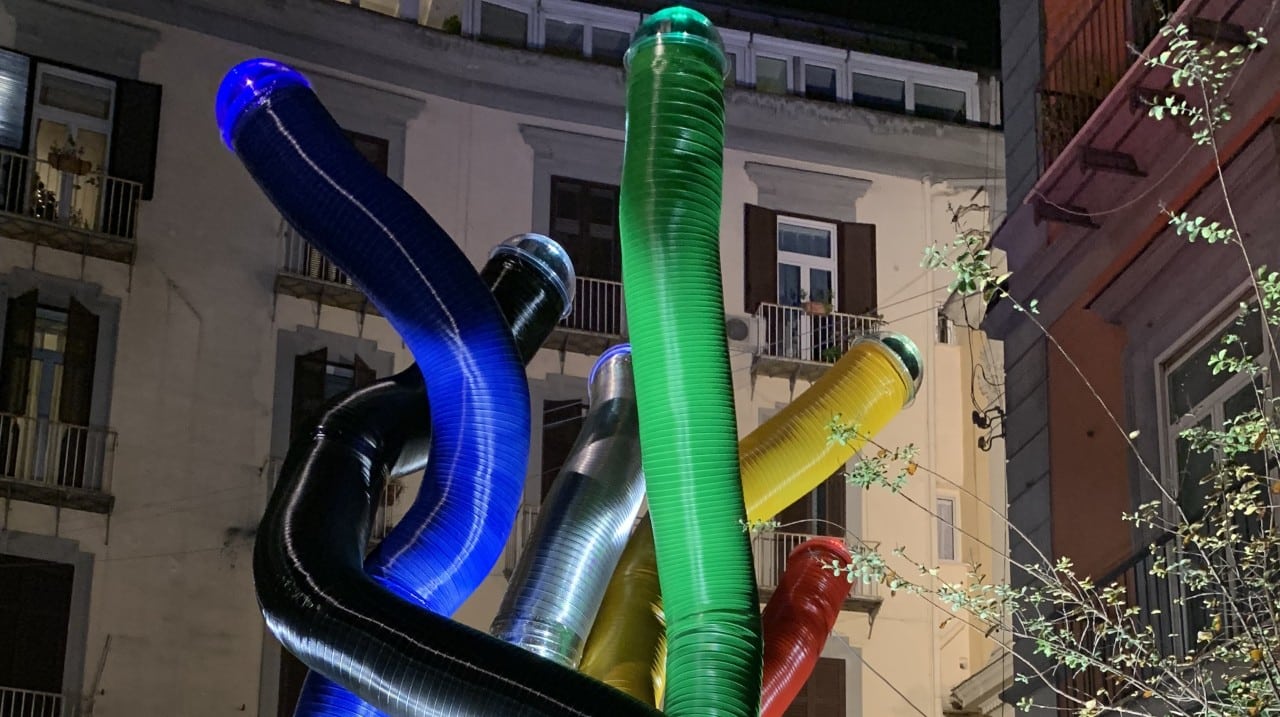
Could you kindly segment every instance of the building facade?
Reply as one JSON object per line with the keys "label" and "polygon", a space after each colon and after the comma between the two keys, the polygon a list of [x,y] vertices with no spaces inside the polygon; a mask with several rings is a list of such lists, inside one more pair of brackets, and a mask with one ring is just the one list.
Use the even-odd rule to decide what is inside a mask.
{"label": "building facade", "polygon": [[[1229,193],[1247,250],[1255,264],[1275,265],[1276,119],[1280,98],[1274,52],[1254,54],[1231,83],[1231,120],[1216,137],[1224,169],[1220,184],[1212,151],[1193,146],[1192,131],[1180,120],[1148,117],[1150,102],[1187,92],[1174,87],[1170,70],[1140,63],[1134,48],[1156,58],[1168,45],[1159,32],[1164,12],[1188,28],[1189,36],[1221,50],[1241,43],[1250,29],[1275,39],[1276,19],[1264,2],[1087,2],[1001,2],[1009,213],[994,242],[1007,253],[1013,297],[1038,300],[1043,332],[1006,302],[996,306],[983,325],[1005,344],[1009,518],[1024,536],[1011,539],[1011,559],[1022,564],[1066,556],[1098,585],[1119,581],[1143,610],[1159,609],[1157,634],[1182,634],[1161,644],[1167,654],[1186,655],[1197,630],[1197,613],[1174,603],[1180,586],[1147,574],[1155,559],[1172,554],[1168,538],[1139,533],[1120,516],[1151,500],[1188,505],[1213,457],[1193,454],[1179,434],[1190,426],[1221,423],[1254,402],[1249,380],[1210,373],[1206,357],[1227,330],[1260,341],[1264,329],[1256,322],[1233,326],[1241,302],[1250,302],[1249,271],[1238,252],[1177,236],[1162,210],[1224,219],[1223,190]],[[1007,701],[1029,697],[1053,707],[1058,699],[1051,687],[1035,680],[1008,688]],[[1084,695],[1104,685],[1095,672],[1060,678],[1056,687]],[[1027,574],[1014,569],[1015,583],[1026,584]],[[1020,653],[1033,661],[1030,644]]]}
{"label": "building facade", "polygon": [[[297,423],[329,397],[407,367],[412,360],[398,336],[344,275],[291,231],[219,140],[212,100],[224,72],[240,60],[266,55],[298,66],[359,150],[423,204],[478,265],[506,237],[530,230],[550,235],[568,248],[578,270],[577,304],[528,368],[534,427],[524,506],[506,557],[456,618],[486,630],[547,486],[564,460],[585,412],[587,373],[602,350],[626,337],[616,221],[624,120],[621,53],[648,6],[525,0],[397,1],[7,0],[0,12],[0,332],[0,501],[0,715],[289,714],[303,672],[265,630],[254,598],[250,558],[258,518]],[[998,83],[987,73],[947,65],[922,38],[903,40],[748,15],[724,21],[710,7],[730,54],[721,247],[738,423],[744,435],[810,385],[859,336],[884,326],[911,336],[925,355],[925,388],[878,440],[883,446],[918,445],[920,470],[902,495],[852,489],[837,477],[786,511],[780,531],[756,539],[756,568],[766,595],[789,547],[840,524],[851,539],[906,549],[958,579],[964,560],[992,564],[989,547],[1004,538],[983,504],[1003,505],[1002,463],[979,445],[973,377],[998,371],[1000,346],[940,313],[947,282],[920,267],[924,246],[952,235],[952,207],[980,201],[999,213],[1004,195]],[[923,601],[858,584],[793,715],[941,715],[951,687],[988,663],[993,645]],[[410,476],[389,488],[376,534],[389,528],[414,498],[418,480]]]}

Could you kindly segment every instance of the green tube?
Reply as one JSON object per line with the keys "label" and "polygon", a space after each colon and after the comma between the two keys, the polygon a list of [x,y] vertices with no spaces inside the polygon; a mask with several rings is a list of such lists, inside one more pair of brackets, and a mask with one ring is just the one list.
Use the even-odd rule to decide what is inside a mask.
{"label": "green tube", "polygon": [[759,709],[762,651],[759,610],[748,537],[739,523],[745,518],[731,377],[725,331],[719,251],[720,204],[723,156],[725,58],[718,33],[704,15],[684,7],[671,7],[649,17],[639,29],[627,54],[627,123],[620,210],[624,287],[633,358],[642,451],[667,628],[668,653],[665,713],[674,717],[757,716]]}

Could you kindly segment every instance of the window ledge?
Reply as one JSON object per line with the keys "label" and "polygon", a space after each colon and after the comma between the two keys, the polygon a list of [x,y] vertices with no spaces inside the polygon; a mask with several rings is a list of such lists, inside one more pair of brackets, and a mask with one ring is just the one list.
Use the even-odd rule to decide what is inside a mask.
{"label": "window ledge", "polygon": [[16,500],[101,514],[111,514],[115,499],[113,495],[95,491],[54,486],[22,480],[0,477],[0,496],[7,500]]}
{"label": "window ledge", "polygon": [[0,210],[0,235],[16,240],[82,255],[95,257],[128,265],[134,264],[136,254],[136,243],[130,239],[46,221]]}

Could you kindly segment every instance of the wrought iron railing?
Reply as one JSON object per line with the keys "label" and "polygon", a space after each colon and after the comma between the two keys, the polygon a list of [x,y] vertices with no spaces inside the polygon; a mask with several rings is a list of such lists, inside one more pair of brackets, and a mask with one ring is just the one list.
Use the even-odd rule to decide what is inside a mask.
{"label": "wrought iron railing", "polygon": [[1164,13],[1174,10],[1181,0],[1096,0],[1080,16],[1078,23],[1046,65],[1039,87],[1039,132],[1043,168],[1049,167],[1084,125],[1143,50],[1158,33]]}
{"label": "wrought iron railing", "polygon": [[577,276],[574,301],[570,314],[561,321],[561,326],[565,328],[585,332],[619,337],[625,334],[625,310],[622,284],[616,281]]}
{"label": "wrought iron railing", "polygon": [[78,426],[39,418],[0,413],[0,478],[4,478],[54,487],[109,493],[111,472],[116,444],[116,433],[107,428]]}
{"label": "wrought iron railing", "polygon": [[95,167],[88,161],[75,156],[52,154],[38,158],[0,148],[0,212],[26,217],[91,232],[128,239],[135,239],[137,213],[143,187],[140,183],[109,176]]}
{"label": "wrought iron railing", "polygon": [[[788,557],[795,548],[816,536],[812,534],[771,531],[767,531],[754,536],[752,540],[753,557],[758,585],[763,590],[770,591],[777,588],[786,569]],[[874,598],[878,596],[878,584],[854,580],[849,596],[863,598]],[[873,543],[868,545],[874,547]]]}
{"label": "wrought iron railing", "polygon": [[321,281],[348,286],[353,286],[351,279],[323,254],[308,242],[285,220],[281,219],[278,234],[280,238],[282,254],[280,266],[283,271]]}
{"label": "wrought iron railing", "polygon": [[63,710],[63,695],[56,693],[28,690],[0,686],[0,717],[70,717]]}
{"label": "wrought iron railing", "polygon": [[757,310],[758,325],[757,356],[791,359],[829,364],[837,361],[855,340],[880,330],[885,323],[878,317],[857,315],[826,311],[822,306],[790,306],[763,302]]}

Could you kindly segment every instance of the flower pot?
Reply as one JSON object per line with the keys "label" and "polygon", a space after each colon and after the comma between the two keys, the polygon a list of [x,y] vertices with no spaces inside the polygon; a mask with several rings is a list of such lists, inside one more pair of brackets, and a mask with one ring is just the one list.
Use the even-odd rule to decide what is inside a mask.
{"label": "flower pot", "polygon": [[52,168],[58,171],[67,172],[76,175],[83,175],[89,173],[92,168],[92,163],[88,160],[72,155],[50,152],[47,157],[48,161]]}
{"label": "flower pot", "polygon": [[802,304],[806,313],[814,315],[825,315],[829,313],[828,305],[822,302],[811,301],[807,301]]}

